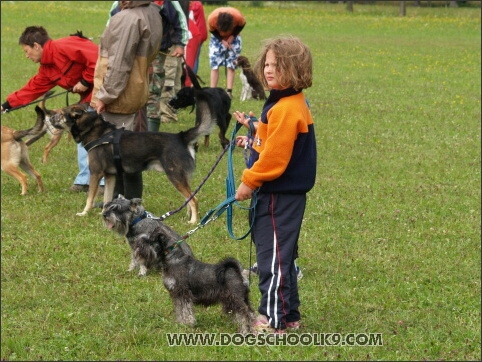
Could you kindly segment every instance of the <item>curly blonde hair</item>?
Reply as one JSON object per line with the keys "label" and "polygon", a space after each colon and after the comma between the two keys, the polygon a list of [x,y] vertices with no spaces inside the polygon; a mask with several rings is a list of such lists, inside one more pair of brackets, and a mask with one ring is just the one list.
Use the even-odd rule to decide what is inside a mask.
{"label": "curly blonde hair", "polygon": [[299,38],[292,36],[281,36],[283,37],[274,38],[266,40],[260,55],[253,68],[256,75],[265,88],[269,88],[267,82],[264,76],[264,68],[266,60],[266,54],[270,49],[274,54],[277,61],[277,71],[279,75],[278,81],[282,88],[293,88],[297,90],[305,89],[312,86],[312,57],[309,47],[302,42]]}

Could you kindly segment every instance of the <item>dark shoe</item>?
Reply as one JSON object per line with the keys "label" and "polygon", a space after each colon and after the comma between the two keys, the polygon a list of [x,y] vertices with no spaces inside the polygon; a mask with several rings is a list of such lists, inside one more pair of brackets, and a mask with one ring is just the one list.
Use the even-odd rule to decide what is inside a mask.
{"label": "dark shoe", "polygon": [[68,189],[68,191],[73,192],[88,192],[89,188],[89,185],[85,185],[75,184]]}

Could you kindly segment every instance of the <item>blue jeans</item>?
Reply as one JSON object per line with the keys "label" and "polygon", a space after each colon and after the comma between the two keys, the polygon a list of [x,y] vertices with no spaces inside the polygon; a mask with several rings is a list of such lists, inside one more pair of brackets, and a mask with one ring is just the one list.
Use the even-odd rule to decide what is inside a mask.
{"label": "blue jeans", "polygon": [[[83,147],[82,143],[77,143],[77,158],[78,162],[79,172],[74,181],[74,184],[79,185],[89,185],[90,173],[88,163],[88,153]],[[100,186],[104,186],[104,178],[102,178],[100,182]],[[89,106],[88,111],[94,111],[94,109]]]}

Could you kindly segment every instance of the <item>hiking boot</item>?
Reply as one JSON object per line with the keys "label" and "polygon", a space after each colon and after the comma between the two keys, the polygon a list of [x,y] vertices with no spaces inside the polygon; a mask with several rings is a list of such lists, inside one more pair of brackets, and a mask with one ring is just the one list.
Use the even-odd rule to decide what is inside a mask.
{"label": "hiking boot", "polygon": [[89,185],[85,185],[75,184],[68,188],[68,191],[73,192],[88,192],[89,188]]}

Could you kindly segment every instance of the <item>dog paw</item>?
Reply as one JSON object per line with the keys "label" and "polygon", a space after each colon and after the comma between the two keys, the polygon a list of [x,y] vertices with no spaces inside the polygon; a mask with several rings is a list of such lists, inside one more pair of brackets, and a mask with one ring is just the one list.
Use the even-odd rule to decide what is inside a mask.
{"label": "dog paw", "polygon": [[80,216],[84,216],[88,213],[85,211],[78,213],[75,215]]}
{"label": "dog paw", "polygon": [[147,270],[146,268],[141,266],[140,269],[139,273],[138,274],[139,277],[143,277],[147,275]]}

